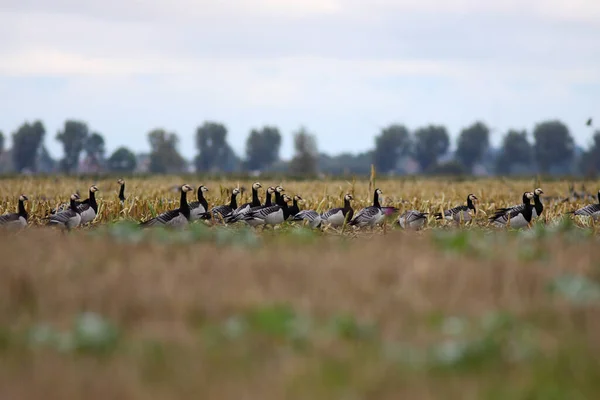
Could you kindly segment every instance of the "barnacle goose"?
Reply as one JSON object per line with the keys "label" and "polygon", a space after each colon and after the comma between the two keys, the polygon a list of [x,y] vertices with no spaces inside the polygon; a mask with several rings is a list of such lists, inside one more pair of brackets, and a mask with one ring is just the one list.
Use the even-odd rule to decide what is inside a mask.
{"label": "barnacle goose", "polygon": [[596,221],[600,219],[600,189],[597,194],[598,198],[598,203],[585,206],[571,213],[578,216],[592,217],[592,219]]}
{"label": "barnacle goose", "polygon": [[379,196],[383,192],[378,188],[374,190],[373,205],[366,207],[362,209],[355,215],[354,219],[348,223],[353,226],[363,227],[368,226],[372,227],[380,223],[383,219],[385,215],[380,205],[379,200]]}
{"label": "barnacle goose", "polygon": [[208,202],[204,197],[203,193],[209,190],[206,186],[202,185],[198,186],[197,196],[198,200],[193,202],[189,203],[190,211],[190,221],[195,221],[201,219],[210,219],[210,215],[211,214],[207,213],[208,207]]}
{"label": "barnacle goose", "polygon": [[123,205],[126,199],[125,194],[125,182],[121,177],[117,182],[120,186],[118,197],[120,201],[121,205]]}
{"label": "barnacle goose", "polygon": [[19,196],[18,205],[18,213],[11,213],[0,215],[0,226],[7,227],[26,227],[28,219],[28,214],[23,203],[29,199],[23,194]]}
{"label": "barnacle goose", "polygon": [[[540,195],[544,193],[541,188],[536,188],[533,193],[534,193],[534,205],[532,213],[532,218],[534,219],[541,215],[543,211],[544,207],[542,201],[541,203]],[[522,208],[526,206],[524,204],[520,204],[509,207],[502,208],[498,208],[495,212],[494,216],[490,220],[494,219],[497,217],[501,217],[501,215],[506,213],[516,208]]]}
{"label": "barnacle goose", "polygon": [[505,211],[496,214],[489,219],[495,227],[502,227],[506,226],[517,229],[529,226],[533,217],[534,206],[532,206],[530,201],[535,195],[531,192],[525,192],[523,195],[523,204],[510,208]]}
{"label": "barnacle goose", "polygon": [[272,206],[272,195],[278,191],[275,187],[268,187],[266,191],[266,197],[265,204],[261,206],[251,207],[247,213],[239,215],[236,219],[236,221],[239,220],[246,222],[249,225],[254,227],[263,224],[263,222],[261,219],[252,217],[253,218],[246,218],[248,212],[255,212],[261,209]]}
{"label": "barnacle goose", "polygon": [[47,225],[60,226],[69,230],[70,230],[80,225],[81,221],[81,212],[78,207],[78,201],[80,197],[77,193],[73,193],[70,197],[70,208],[66,210],[59,212],[48,217],[48,221]]}
{"label": "barnacle goose", "polygon": [[444,218],[447,220],[452,221],[459,223],[461,220],[465,222],[470,221],[472,217],[469,210],[473,210],[473,214],[476,214],[477,211],[474,202],[479,199],[473,194],[469,194],[467,197],[467,205],[460,205],[444,211],[443,217],[441,213],[433,214],[437,220]]}
{"label": "barnacle goose", "polygon": [[354,211],[349,202],[354,199],[351,194],[346,194],[344,197],[344,207],[340,207],[331,209],[321,214],[321,219],[324,224],[328,224],[335,228],[343,226],[344,222],[350,221],[353,217]]}
{"label": "barnacle goose", "polygon": [[157,216],[139,224],[142,228],[162,225],[180,228],[188,225],[190,217],[190,209],[187,200],[187,193],[194,189],[190,186],[185,184],[180,187],[180,204],[179,208],[170,210],[160,214]]}
{"label": "barnacle goose", "polygon": [[229,223],[235,222],[240,220],[242,215],[246,213],[253,207],[257,207],[261,206],[261,204],[258,195],[258,189],[263,187],[262,186],[259,181],[252,184],[252,201],[245,203],[238,207],[228,216],[225,219],[226,222]]}
{"label": "barnacle goose", "polygon": [[284,201],[283,200],[282,194],[285,190],[283,187],[278,185],[278,186],[275,187],[275,193],[274,191],[275,197],[275,204],[280,206],[283,205]]}
{"label": "barnacle goose", "polygon": [[316,228],[320,226],[322,219],[320,215],[314,210],[301,210],[291,218],[292,221],[308,221],[308,225],[312,228]]}
{"label": "barnacle goose", "polygon": [[298,201],[302,201],[303,199],[298,195],[294,195],[293,200],[293,204],[290,208],[289,206],[289,215],[290,217],[294,217],[299,211]]}
{"label": "barnacle goose", "polygon": [[289,216],[290,209],[288,208],[287,203],[292,199],[287,195],[285,194],[281,196],[281,204],[273,205],[269,207],[263,207],[257,210],[247,212],[242,219],[246,220],[250,219],[255,220],[259,220],[264,225],[275,225],[283,223]]}
{"label": "barnacle goose", "polygon": [[81,220],[80,224],[83,225],[87,223],[92,222],[95,218],[97,214],[98,209],[98,205],[95,198],[95,193],[99,190],[96,185],[92,185],[89,189],[89,197],[83,201],[79,203],[77,207],[79,211],[81,216]]}
{"label": "barnacle goose", "polygon": [[416,210],[407,210],[398,217],[398,224],[404,229],[418,229],[422,228],[427,220],[428,213],[424,213]]}
{"label": "barnacle goose", "polygon": [[234,188],[232,191],[230,203],[227,205],[223,205],[217,206],[211,209],[210,212],[213,217],[217,219],[224,219],[232,213],[237,207],[237,199],[236,201],[237,196],[240,192],[239,188]]}

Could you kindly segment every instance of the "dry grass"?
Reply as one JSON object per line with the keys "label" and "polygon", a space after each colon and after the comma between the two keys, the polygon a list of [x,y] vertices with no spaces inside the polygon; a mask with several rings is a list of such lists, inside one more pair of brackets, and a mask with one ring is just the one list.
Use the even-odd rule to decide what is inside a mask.
{"label": "dry grass", "polygon": [[[343,195],[348,192],[354,195],[353,207],[357,210],[371,204],[374,187],[380,187],[385,195],[381,205],[396,206],[401,210],[412,209],[433,213],[461,204],[466,204],[466,196],[472,192],[480,199],[478,215],[475,224],[482,226],[487,225],[487,216],[491,215],[496,207],[502,207],[521,203],[521,198],[524,191],[540,187],[544,188],[546,208],[543,222],[551,221],[594,200],[582,200],[577,202],[563,203],[556,200],[565,198],[568,194],[569,181],[542,182],[519,180],[515,181],[487,179],[459,182],[430,179],[407,179],[403,180],[385,180],[372,182],[344,181],[296,181],[262,182],[263,188],[258,195],[264,201],[264,190],[267,186],[281,184],[289,194],[300,194],[305,201],[300,207],[322,211],[341,206]],[[18,196],[22,192],[30,197],[29,207],[32,224],[39,224],[50,209],[68,200],[71,193],[77,191],[85,200],[90,184],[96,184],[101,189],[96,195],[100,204],[99,215],[93,223],[98,224],[124,219],[141,221],[161,212],[178,206],[179,198],[176,188],[185,182],[197,188],[202,183],[210,189],[206,196],[210,207],[228,203],[230,190],[234,187],[242,187],[246,189],[238,204],[251,200],[251,181],[212,181],[184,182],[180,177],[165,177],[146,179],[129,179],[126,183],[126,201],[124,207],[120,206],[117,196],[119,186],[113,179],[90,182],[72,178],[42,179],[33,177],[28,178],[0,180],[0,213],[15,212]],[[600,181],[584,181],[586,187],[594,196],[600,186]],[[439,224],[430,216],[428,224],[435,227]],[[188,201],[196,200],[196,193],[189,193]]]}
{"label": "dry grass", "polygon": [[[504,233],[475,228],[456,230],[437,229],[416,233],[391,229],[382,234],[351,238],[285,227],[274,233],[258,234],[242,229],[192,227],[188,235],[149,230],[143,238],[128,226],[103,224],[118,219],[115,183],[99,182],[104,210],[95,228],[66,235],[34,226],[17,234],[0,233],[0,398],[23,399],[168,399],[191,398],[216,399],[323,399],[474,398],[504,399],[593,398],[600,388],[600,248],[596,232],[567,225],[547,229],[542,222],[532,231]],[[385,203],[399,205],[404,198],[420,209],[458,202],[471,191],[483,200],[483,210],[492,208],[492,200],[502,204],[519,202],[517,193],[534,186],[520,181],[510,192],[497,182],[481,181],[452,185],[433,180],[415,184],[387,181],[377,185],[390,196]],[[36,217],[53,200],[64,199],[74,187],[84,192],[85,184],[66,181],[53,188],[49,182],[30,180],[20,186],[0,180],[1,193],[29,193]],[[131,219],[141,219],[147,214],[146,203],[178,198],[168,190],[169,180],[133,181],[127,183]],[[281,182],[288,192],[299,192],[312,207],[324,199],[337,205],[340,194],[352,188],[347,183]],[[92,311],[115,329],[99,334],[92,328],[72,328],[73,318]],[[548,195],[564,193],[565,183],[541,185]],[[360,184],[354,192],[366,205],[369,201],[368,184]],[[573,204],[549,206],[550,220]],[[218,195],[219,183],[204,183],[212,189],[209,204]],[[45,325],[55,336],[43,335]]]}

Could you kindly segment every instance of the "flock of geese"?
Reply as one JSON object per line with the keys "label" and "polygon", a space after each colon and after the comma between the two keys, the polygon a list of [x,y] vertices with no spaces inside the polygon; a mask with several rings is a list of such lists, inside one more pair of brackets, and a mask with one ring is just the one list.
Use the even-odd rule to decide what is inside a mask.
{"label": "flock of geese", "polygon": [[[385,217],[398,212],[399,208],[382,206],[378,198],[384,193],[378,188],[374,190],[372,205],[361,209],[355,213],[351,205],[353,197],[350,193],[344,195],[342,207],[333,208],[322,213],[312,210],[300,210],[298,204],[303,199],[298,195],[288,196],[282,186],[267,187],[264,205],[260,201],[258,192],[262,187],[261,183],[255,182],[252,186],[252,201],[238,205],[237,198],[241,192],[239,188],[233,188],[229,203],[210,208],[204,195],[209,189],[203,185],[198,186],[196,201],[188,202],[186,195],[194,190],[190,185],[184,184],[179,188],[180,196],[179,207],[162,213],[155,217],[139,223],[142,228],[157,226],[182,227],[199,220],[211,220],[216,223],[232,224],[237,223],[244,223],[254,227],[280,224],[286,221],[294,221],[306,224],[312,228],[318,228],[326,225],[337,228],[347,225],[359,228],[368,227],[372,228],[382,223]],[[61,227],[68,230],[90,223],[97,217],[98,205],[94,194],[99,190],[95,184],[89,187],[89,197],[82,201],[78,193],[73,193],[68,204],[63,204],[52,210],[44,219],[47,225]],[[541,196],[544,192],[540,187],[531,192],[523,192],[522,203],[503,208],[498,208],[489,219],[492,226],[501,227],[521,228],[529,226],[533,220],[541,215],[544,209]],[[477,213],[476,205],[478,198],[473,194],[469,194],[466,199],[466,203],[433,215],[438,220],[444,219],[458,224],[471,221]],[[0,215],[0,226],[26,227],[28,223],[28,215],[24,203],[29,199],[22,194],[19,198],[17,213]],[[397,217],[397,222],[403,229],[420,229],[425,226],[429,213],[413,210],[405,211]],[[591,217],[596,221],[600,220],[600,189],[598,195],[598,203],[588,205],[570,213],[578,216]],[[119,178],[120,189],[119,198],[122,205],[125,200],[125,182]]]}

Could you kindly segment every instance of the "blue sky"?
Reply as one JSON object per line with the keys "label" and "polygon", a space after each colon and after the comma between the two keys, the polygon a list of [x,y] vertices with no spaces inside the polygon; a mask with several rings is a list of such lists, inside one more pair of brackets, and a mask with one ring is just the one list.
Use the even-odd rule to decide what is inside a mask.
{"label": "blue sky", "polygon": [[586,146],[592,133],[583,123],[592,115],[600,123],[600,2],[593,0],[506,0],[493,3],[468,0],[372,0],[270,0],[208,1],[176,0],[166,1],[106,0],[102,2],[83,2],[79,0],[3,0],[0,9],[0,130],[10,133],[26,120],[43,119],[48,132],[46,142],[54,157],[63,154],[54,136],[68,117],[86,121],[92,129],[105,135],[108,152],[123,144],[137,151],[148,151],[147,132],[160,126],[180,136],[179,150],[188,158],[194,157],[194,129],[206,120],[222,122],[229,128],[229,142],[242,155],[249,130],[268,124],[278,126],[283,134],[282,157],[292,155],[292,132],[302,125],[317,135],[320,150],[330,153],[363,151],[371,147],[380,127],[399,122],[412,129],[431,123],[446,125],[453,139],[463,127],[481,119],[493,129],[492,144],[499,144],[502,134],[511,128],[532,130],[536,122],[558,118],[568,125],[578,144]]}

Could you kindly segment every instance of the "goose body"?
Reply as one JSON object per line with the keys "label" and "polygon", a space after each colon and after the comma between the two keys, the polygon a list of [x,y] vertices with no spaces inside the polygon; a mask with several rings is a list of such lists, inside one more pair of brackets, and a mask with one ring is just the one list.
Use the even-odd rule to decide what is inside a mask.
{"label": "goose body", "polygon": [[533,218],[533,214],[534,206],[532,206],[530,200],[534,197],[534,193],[530,192],[525,192],[523,195],[523,204],[511,208],[506,211],[501,211],[490,217],[493,225],[497,227],[504,227],[508,226],[512,228],[519,229],[528,226]]}
{"label": "goose body", "polygon": [[62,211],[52,215],[48,219],[48,225],[55,226],[61,226],[65,229],[70,230],[80,225],[81,221],[81,212],[78,207],[79,203],[76,201],[80,199],[78,194],[75,193],[71,195],[70,201],[70,205],[69,209]]}
{"label": "goose body", "polygon": [[398,224],[404,229],[419,229],[423,227],[427,221],[427,217],[428,213],[423,213],[416,210],[407,210],[398,217]]}
{"label": "goose body", "polygon": [[385,216],[384,212],[381,207],[379,203],[379,197],[382,193],[380,189],[376,189],[374,193],[373,205],[362,209],[357,213],[352,221],[350,221],[350,225],[359,227],[363,227],[367,226],[372,227],[382,222]]}
{"label": "goose body", "polygon": [[190,219],[190,209],[186,198],[188,192],[194,190],[188,185],[186,184],[180,187],[180,204],[179,208],[164,212],[155,217],[140,223],[140,226],[144,228],[148,227],[164,225],[169,227],[180,228],[187,226]]}
{"label": "goose body", "polygon": [[320,215],[314,210],[302,210],[295,215],[290,219],[293,221],[308,221],[308,225],[312,228],[316,228],[320,226],[322,219]]}
{"label": "goose body", "polygon": [[349,194],[344,195],[344,207],[340,207],[331,209],[321,214],[321,219],[322,223],[327,224],[335,228],[343,226],[344,222],[352,219],[354,212],[349,202],[354,198]]}
{"label": "goose body", "polygon": [[[542,214],[544,207],[541,201],[540,195],[544,193],[541,188],[536,188],[533,193],[534,193],[534,204],[532,210],[532,218],[534,219],[538,217]],[[522,209],[526,206],[523,204],[520,204],[509,207],[497,209],[494,215],[494,218],[500,216],[505,213],[509,212],[515,209]]]}
{"label": "goose body", "polygon": [[261,205],[258,195],[258,189],[262,187],[259,181],[252,184],[252,201],[245,203],[238,207],[225,219],[227,223],[231,223],[239,221],[243,215],[247,213],[251,208],[256,207],[260,207]]}
{"label": "goose body", "polygon": [[436,219],[444,219],[458,223],[462,220],[462,221],[467,222],[472,220],[471,209],[475,215],[477,211],[474,202],[479,199],[473,194],[469,194],[467,197],[467,205],[460,205],[444,211],[444,214],[438,213],[434,214]]}
{"label": "goose body", "polygon": [[594,220],[596,221],[600,220],[600,189],[598,192],[598,203],[585,206],[573,212],[573,214],[579,216],[590,217]]}
{"label": "goose body", "polygon": [[289,216],[289,209],[287,205],[287,201],[292,200],[286,195],[282,195],[281,205],[277,204],[269,207],[265,207],[258,209],[254,211],[250,211],[244,216],[244,220],[249,219],[256,220],[260,221],[262,225],[275,225],[283,223]]}
{"label": "goose body", "polygon": [[18,203],[18,212],[5,214],[0,216],[0,226],[9,228],[16,227],[22,228],[27,226],[28,214],[23,203],[29,199],[24,195],[20,195]]}
{"label": "goose body", "polygon": [[253,227],[264,225],[264,220],[260,218],[259,214],[257,212],[265,208],[272,207],[272,195],[275,194],[276,196],[276,202],[279,201],[280,203],[280,198],[279,194],[285,190],[280,186],[275,187],[271,187],[267,188],[265,204],[261,206],[252,207],[245,213],[240,215],[238,218]]}
{"label": "goose body", "polygon": [[208,209],[208,203],[203,194],[205,192],[209,190],[205,185],[200,185],[197,192],[197,196],[198,200],[188,204],[190,209],[190,221],[195,221],[201,219],[206,219],[210,218],[210,214],[207,213]]}
{"label": "goose body", "polygon": [[231,199],[229,205],[224,205],[216,206],[210,210],[210,214],[217,220],[221,221],[230,216],[237,207],[237,202],[236,197],[240,192],[238,188],[234,188],[231,195]]}
{"label": "goose body", "polygon": [[89,197],[85,200],[78,204],[77,208],[80,214],[81,218],[80,224],[83,225],[91,222],[96,218],[98,207],[95,197],[95,193],[99,189],[93,184],[89,189]]}

